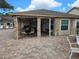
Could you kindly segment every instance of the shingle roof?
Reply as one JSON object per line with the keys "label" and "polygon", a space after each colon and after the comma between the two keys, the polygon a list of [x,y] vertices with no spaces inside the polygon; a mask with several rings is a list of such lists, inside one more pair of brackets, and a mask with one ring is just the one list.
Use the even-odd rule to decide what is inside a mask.
{"label": "shingle roof", "polygon": [[37,9],[39,10],[34,10],[22,12],[17,12],[11,15],[15,15],[15,16],[19,15],[23,15],[34,16],[46,16],[50,17],[48,16],[53,17],[68,17],[75,18],[79,18],[79,16],[66,13],[54,11],[43,9]]}

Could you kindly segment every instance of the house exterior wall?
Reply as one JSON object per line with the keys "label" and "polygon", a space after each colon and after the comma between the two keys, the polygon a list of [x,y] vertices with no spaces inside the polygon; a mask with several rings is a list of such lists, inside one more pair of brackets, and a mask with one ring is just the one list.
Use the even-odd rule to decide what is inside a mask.
{"label": "house exterior wall", "polygon": [[79,9],[74,9],[69,12],[67,13],[72,14],[79,15]]}
{"label": "house exterior wall", "polygon": [[5,28],[3,29],[9,28],[13,28],[13,18],[9,16],[0,16],[0,29],[2,29]]}
{"label": "house exterior wall", "polygon": [[76,35],[76,19],[67,19],[65,20],[68,20],[69,24],[68,22],[68,30],[61,30],[61,21],[64,20],[66,18],[56,18],[55,21],[55,27],[54,25],[55,30],[55,34],[56,36],[61,35],[61,36],[64,35]]}
{"label": "house exterior wall", "polygon": [[[54,30],[55,36],[63,36],[68,35],[66,36],[71,35],[76,35],[76,22],[79,21],[79,19],[75,19],[63,18],[54,18]],[[21,30],[24,24],[24,21],[19,19],[20,18],[14,17],[14,25],[15,23],[14,29],[16,36],[15,34],[15,39],[17,36],[17,39],[22,37],[21,33],[22,31]],[[61,21],[64,20],[68,20],[69,24],[68,22],[68,30],[61,30]],[[41,36],[40,34],[39,38]],[[41,21],[42,21],[42,20],[41,19]],[[39,25],[39,24],[38,23],[38,25]],[[39,34],[38,33],[38,35],[39,35]]]}
{"label": "house exterior wall", "polygon": [[70,34],[72,35],[76,35],[76,19],[71,19],[70,30]]}
{"label": "house exterior wall", "polygon": [[[77,27],[77,22],[79,19],[72,19],[71,22],[71,34],[76,35],[77,35],[77,30],[76,25]],[[70,14],[79,15],[79,8],[72,8],[68,13]]]}

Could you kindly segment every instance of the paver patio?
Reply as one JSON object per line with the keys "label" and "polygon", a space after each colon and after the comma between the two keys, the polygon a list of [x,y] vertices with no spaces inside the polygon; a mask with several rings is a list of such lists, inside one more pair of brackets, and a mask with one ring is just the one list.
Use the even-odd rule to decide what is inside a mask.
{"label": "paver patio", "polygon": [[[51,37],[52,38],[47,37],[43,37],[39,39],[35,37],[33,38],[26,38],[18,40],[13,39],[13,30],[11,29],[9,30],[0,30],[0,59],[68,59],[69,55],[68,53],[69,49],[69,45],[67,41],[65,36]],[[72,58],[73,59],[79,59],[79,54],[74,54]]]}

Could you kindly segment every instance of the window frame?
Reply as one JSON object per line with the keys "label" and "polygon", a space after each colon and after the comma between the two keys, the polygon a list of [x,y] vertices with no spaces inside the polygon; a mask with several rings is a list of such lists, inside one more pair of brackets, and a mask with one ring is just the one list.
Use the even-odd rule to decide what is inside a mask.
{"label": "window frame", "polygon": [[[62,19],[61,22],[60,30],[63,31],[67,31],[69,28],[69,19]],[[63,25],[62,21],[65,21],[63,20],[68,21],[67,25],[67,29],[62,29],[62,25]]]}
{"label": "window frame", "polygon": [[76,24],[76,28],[78,28],[78,24],[79,20],[77,20]]}

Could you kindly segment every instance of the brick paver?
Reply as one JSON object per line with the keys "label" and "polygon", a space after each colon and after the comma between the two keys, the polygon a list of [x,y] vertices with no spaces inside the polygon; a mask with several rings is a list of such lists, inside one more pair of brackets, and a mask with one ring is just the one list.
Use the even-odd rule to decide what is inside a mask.
{"label": "brick paver", "polygon": [[[69,49],[69,45],[66,39],[67,38],[63,36],[62,38],[62,36],[54,37],[48,38],[50,37],[45,37],[39,38],[39,39],[35,37],[33,38],[26,38],[18,40],[13,39],[13,30],[11,29],[9,30],[0,30],[0,59],[68,59],[69,55],[68,54]],[[73,54],[73,59],[79,59],[78,54],[74,55]]]}

